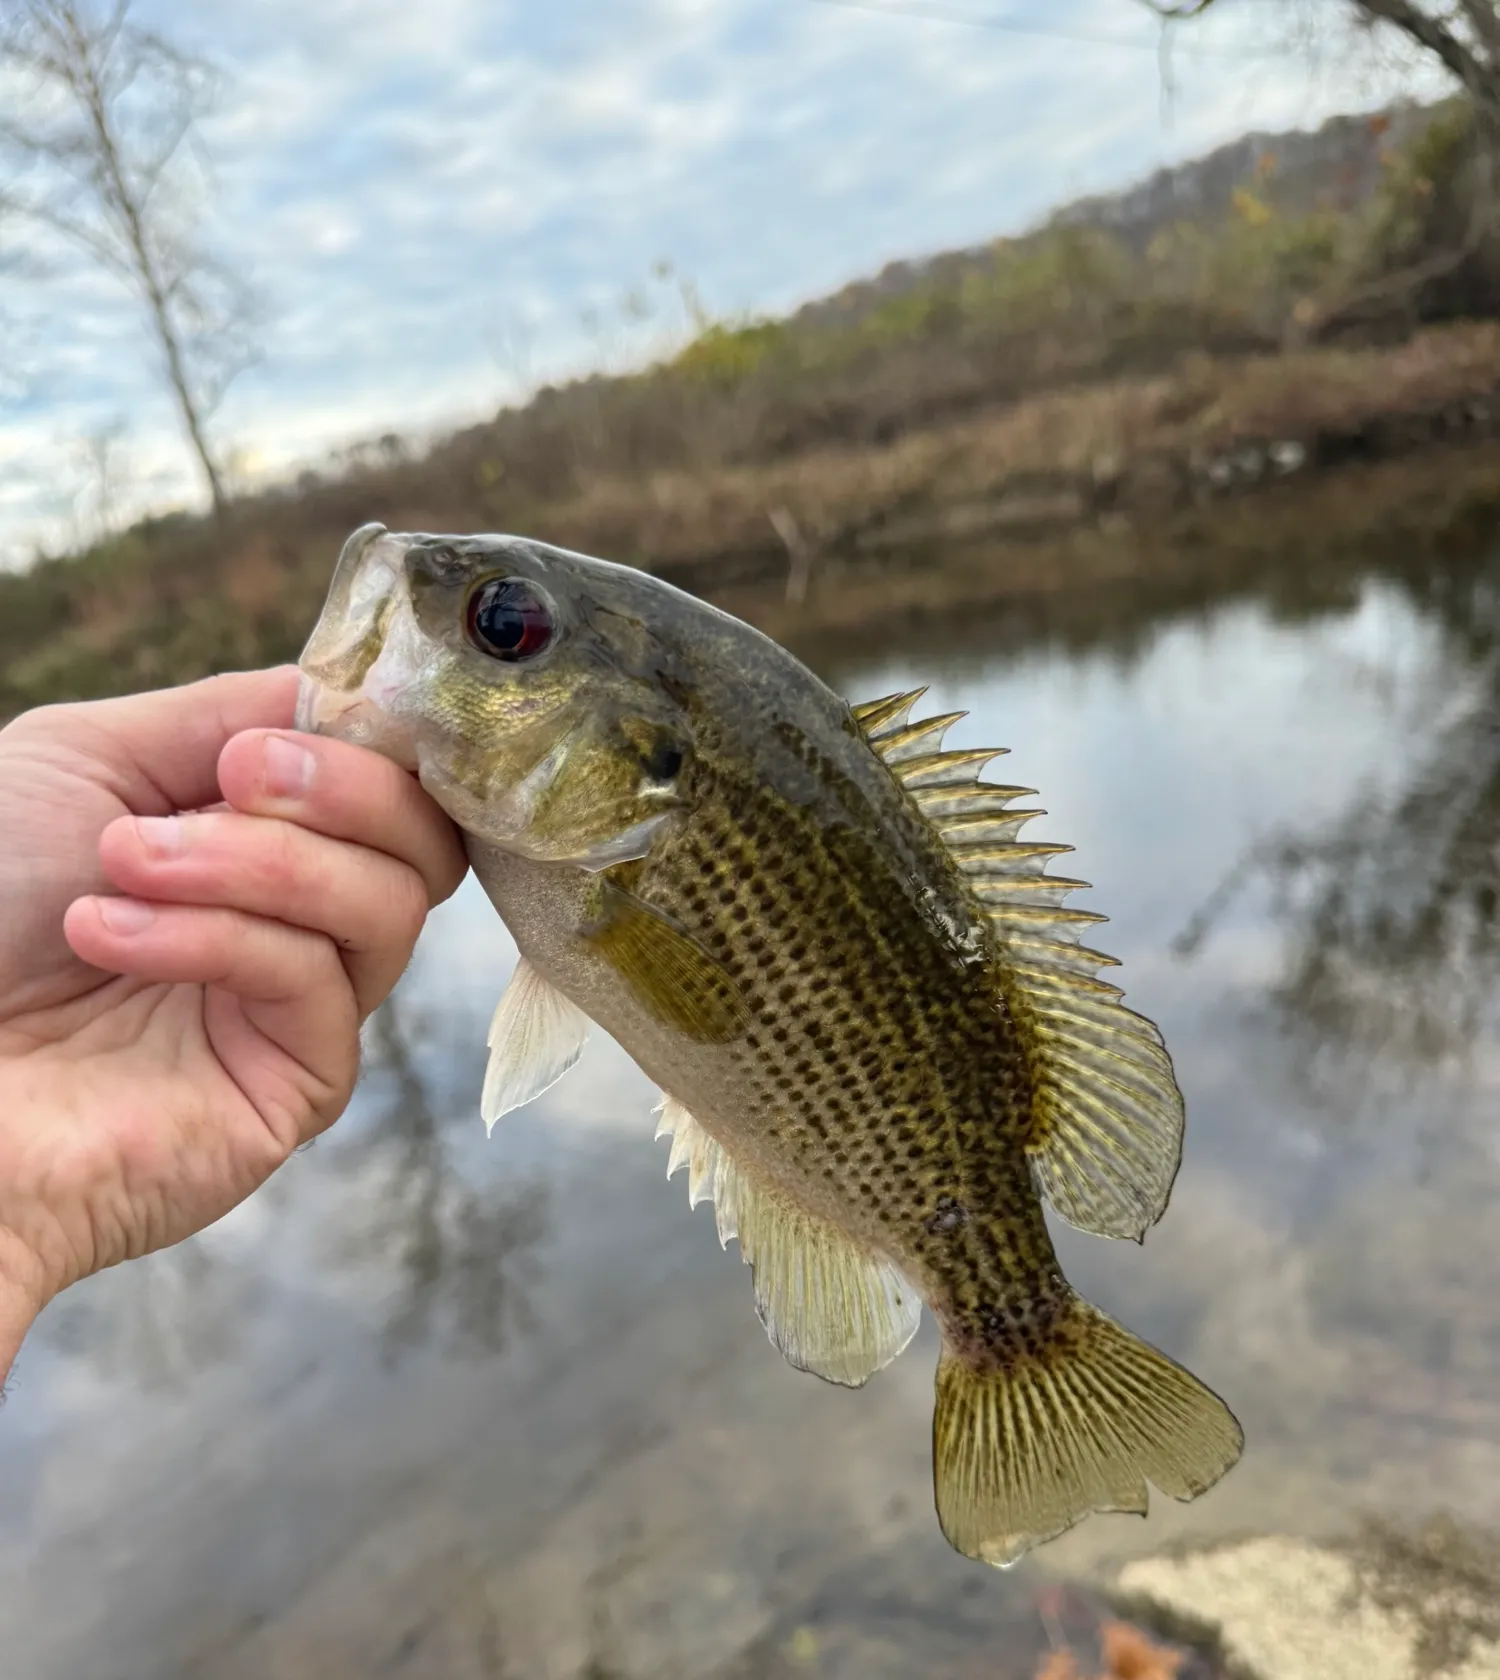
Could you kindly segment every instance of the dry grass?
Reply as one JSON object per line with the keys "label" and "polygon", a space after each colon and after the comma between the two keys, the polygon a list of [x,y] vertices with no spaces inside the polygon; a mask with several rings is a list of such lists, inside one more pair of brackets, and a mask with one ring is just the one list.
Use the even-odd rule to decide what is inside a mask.
{"label": "dry grass", "polygon": [[[966,600],[1073,587],[1079,578],[1172,571],[1173,544],[1123,541],[1118,523],[1172,522],[1224,483],[1204,470],[1280,439],[1302,443],[1309,465],[1412,448],[1450,411],[1500,410],[1500,326],[1492,319],[1418,325],[1438,315],[1500,313],[1500,268],[1471,263],[1462,293],[1407,298],[1352,339],[1288,350],[1288,326],[1307,299],[1340,296],[1354,280],[1451,237],[1432,207],[1448,205],[1466,130],[1448,114],[1388,173],[1374,199],[1351,211],[1224,213],[1220,221],[1164,228],[1141,249],[1098,228],[1062,227],[938,261],[894,292],[877,281],[782,321],[707,325],[681,353],[641,373],[549,390],[413,460],[394,439],[331,479],[306,473],[296,486],[241,500],[219,525],[178,516],[149,522],[89,552],[0,578],[0,714],[46,698],[116,692],[294,655],[316,615],[339,544],[353,527],[375,518],[396,529],[517,531],[647,568],[760,616],[779,617],[789,518],[812,556],[813,588],[790,633],[847,621],[912,582],[888,573],[922,563],[921,594]],[[949,547],[980,537],[1009,544],[1002,564],[947,557]]]}
{"label": "dry grass", "polygon": [[640,476],[602,475],[574,497],[535,505],[531,527],[557,542],[655,567],[774,546],[769,510],[787,507],[805,531],[828,542],[916,503],[942,505],[994,494],[1021,480],[1092,479],[1150,454],[1193,459],[1227,451],[1244,440],[1315,439],[1327,431],[1347,432],[1382,416],[1435,412],[1469,399],[1500,396],[1500,324],[1476,323],[1430,330],[1399,346],[1314,350],[1220,361],[1190,356],[1174,374],[1041,393],[1019,402],[902,436],[884,447],[834,445],[763,464],[725,467],[714,473],[666,469]]}

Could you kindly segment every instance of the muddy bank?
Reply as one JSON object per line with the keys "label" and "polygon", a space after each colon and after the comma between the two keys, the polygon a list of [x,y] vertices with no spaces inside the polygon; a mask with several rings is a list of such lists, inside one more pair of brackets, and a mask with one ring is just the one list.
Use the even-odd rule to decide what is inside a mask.
{"label": "muddy bank", "polygon": [[651,570],[795,643],[858,632],[895,610],[913,620],[972,606],[1074,624],[1211,596],[1270,566],[1332,578],[1380,557],[1466,542],[1500,518],[1500,326],[1481,324],[1427,331],[1395,347],[1186,362],[1170,376],[1058,390],[867,446],[817,449],[759,464],[600,477],[550,501],[511,486],[494,462],[477,461],[471,475],[352,471],[345,479],[239,502],[220,524],[177,517],[148,524],[86,554],[0,577],[0,717],[43,701],[130,691],[294,657],[318,612],[339,546],[352,529],[374,518],[395,529],[516,531]]}
{"label": "muddy bank", "polygon": [[[1397,456],[1270,475],[1234,490],[1182,491],[1176,503],[1111,502],[1043,524],[989,530],[934,505],[924,532],[912,517],[904,541],[810,547],[792,555],[779,537],[753,550],[676,559],[634,555],[648,569],[750,621],[803,654],[836,654],[898,624],[904,640],[952,639],[956,613],[989,643],[1048,639],[1073,648],[1127,644],[1163,619],[1251,591],[1270,594],[1293,617],[1338,603],[1362,574],[1422,570],[1446,553],[1483,548],[1500,528],[1500,450],[1487,417],[1483,434]],[[228,530],[222,555],[174,552],[170,565],[148,549],[53,564],[26,578],[0,578],[0,720],[36,703],[129,692],[296,657],[320,607],[338,548],[351,528],[375,516],[397,529],[472,529],[474,524],[436,510],[391,510],[350,498],[338,523],[294,546],[268,534]],[[585,542],[543,522],[522,527],[534,534],[619,558],[608,542]]]}
{"label": "muddy bank", "polygon": [[1140,512],[1114,508],[1050,533],[925,540],[899,550],[827,555],[812,567],[803,596],[789,598],[787,563],[767,558],[761,577],[730,581],[708,568],[675,578],[804,653],[856,648],[876,625],[888,631],[895,622],[914,647],[935,636],[949,644],[960,611],[982,641],[1019,646],[1043,638],[1078,650],[1101,644],[1125,647],[1160,620],[1252,592],[1271,597],[1282,616],[1301,618],[1348,598],[1358,578],[1379,572],[1407,576],[1426,571],[1445,555],[1481,551],[1500,533],[1500,447],[1487,438],[1386,462],[1354,464],[1264,485],[1259,494],[1195,500],[1175,509]]}
{"label": "muddy bank", "polygon": [[[831,455],[766,475],[758,488],[763,511],[729,506],[749,487],[707,483],[702,489],[721,501],[719,538],[695,554],[681,542],[685,532],[663,529],[649,549],[649,567],[694,592],[750,589],[778,582],[795,605],[820,569],[859,573],[977,542],[1029,551],[1096,533],[1115,545],[1140,532],[1157,552],[1183,537],[1202,538],[1235,521],[1235,503],[1293,480],[1337,480],[1454,444],[1482,450],[1500,436],[1500,340],[1481,328],[1361,356],[1286,357],[1182,372],[1173,378],[1035,397],[1009,411],[868,453],[858,464]],[[636,529],[651,525],[656,508],[637,511]],[[1037,567],[1014,568],[1029,583]],[[628,548],[632,534],[621,528],[616,537]]]}

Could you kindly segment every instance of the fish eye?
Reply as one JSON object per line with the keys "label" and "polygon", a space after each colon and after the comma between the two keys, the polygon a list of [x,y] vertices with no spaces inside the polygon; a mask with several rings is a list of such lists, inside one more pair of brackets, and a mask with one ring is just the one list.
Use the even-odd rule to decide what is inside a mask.
{"label": "fish eye", "polygon": [[555,632],[552,604],[538,587],[524,578],[491,578],[477,587],[470,596],[465,614],[468,640],[485,655],[506,662],[519,662],[535,657],[551,645]]}

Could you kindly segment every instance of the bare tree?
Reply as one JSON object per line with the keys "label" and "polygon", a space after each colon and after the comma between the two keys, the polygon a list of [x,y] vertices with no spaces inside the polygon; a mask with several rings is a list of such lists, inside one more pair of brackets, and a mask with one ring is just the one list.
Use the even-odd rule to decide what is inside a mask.
{"label": "bare tree", "polygon": [[[1392,29],[1438,62],[1465,91],[1493,133],[1500,125],[1500,0],[1343,0],[1344,10],[1365,26]],[[1141,0],[1149,9],[1167,21],[1186,21],[1233,4],[1235,0]]]}
{"label": "bare tree", "polygon": [[126,431],[124,418],[116,417],[107,423],[93,427],[75,448],[74,455],[79,471],[80,483],[74,504],[80,546],[105,540],[116,534],[118,493],[121,479],[120,447]]}
{"label": "bare tree", "polygon": [[0,117],[0,212],[58,237],[130,288],[144,309],[166,380],[217,513],[226,505],[223,477],[207,436],[206,422],[231,379],[251,361],[252,295],[238,275],[212,257],[199,242],[203,176],[194,144],[198,125],[213,101],[217,81],[210,67],[130,20],[130,0],[0,0],[0,77],[7,99]]}
{"label": "bare tree", "polygon": [[[1407,248],[1376,257],[1363,274],[1334,274],[1321,296],[1305,299],[1307,313],[1288,325],[1288,341],[1299,342],[1392,310],[1414,314],[1491,313],[1500,290],[1500,0],[1279,0],[1279,7],[1300,46],[1311,47],[1319,34],[1342,24],[1371,37],[1414,47],[1455,82],[1465,108],[1462,128],[1448,131],[1452,149],[1445,183],[1422,182],[1429,201],[1416,216],[1423,226]],[[1249,6],[1249,0],[1138,0],[1169,26]]]}

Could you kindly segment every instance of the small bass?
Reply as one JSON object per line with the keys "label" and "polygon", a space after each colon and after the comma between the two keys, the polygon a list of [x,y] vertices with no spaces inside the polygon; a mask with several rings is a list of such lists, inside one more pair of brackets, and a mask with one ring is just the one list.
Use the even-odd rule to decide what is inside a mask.
{"label": "small bass", "polygon": [[1243,1435],[1225,1404],[1189,1373],[1082,1299],[1064,1279],[1044,1221],[1044,1200],[1076,1228],[1136,1240],[1163,1214],[1180,1158],[1184,1107],[1160,1033],[1097,974],[1113,960],[1080,943],[1080,930],[1103,917],[1062,903],[1081,883],[1045,873],[1059,846],[1025,838],[1031,790],[980,778],[995,750],[942,750],[954,714],[910,720],[921,690],[851,706],[757,630],[645,573],[517,537],[392,534],[373,524],[349,538],[304,657],[299,724],[376,748],[411,769],[464,833],[473,869],[518,945],[521,960],[494,1018],[481,1108],[486,1124],[544,1091],[576,1061],[591,1022],[609,1032],[665,1094],[658,1135],[671,1134],[670,1172],[688,1166],[690,1202],[713,1199],[721,1241],[737,1237],[765,1329],[793,1366],[857,1387],[907,1347],[925,1301],[942,1331],[933,1438],[936,1507],[943,1532],[958,1551],[1002,1567],[1096,1511],[1146,1512],[1148,1483],[1182,1501],[1209,1489],[1239,1458]]}

